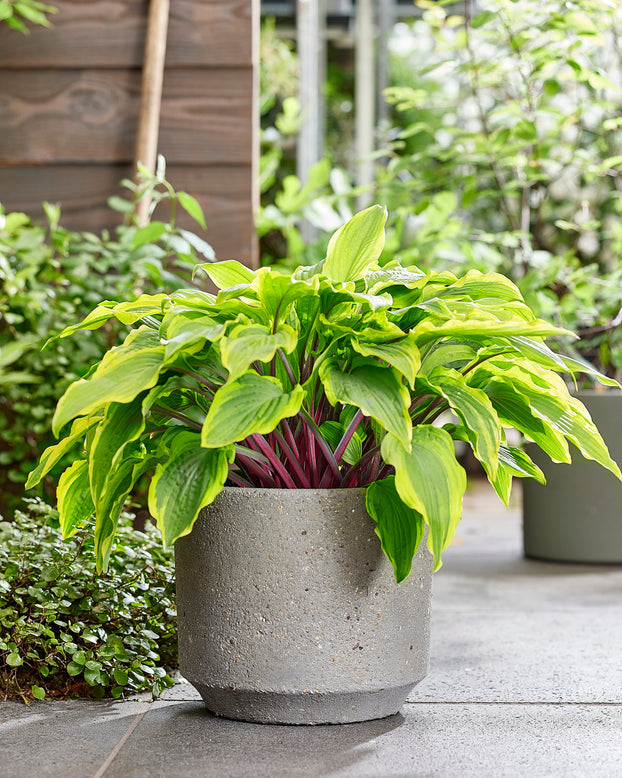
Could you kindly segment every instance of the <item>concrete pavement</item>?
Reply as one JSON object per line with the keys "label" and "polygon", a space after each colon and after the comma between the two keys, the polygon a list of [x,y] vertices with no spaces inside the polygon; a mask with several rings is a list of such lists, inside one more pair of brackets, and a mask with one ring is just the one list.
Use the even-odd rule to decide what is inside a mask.
{"label": "concrete pavement", "polygon": [[622,774],[622,568],[554,564],[523,560],[518,501],[506,511],[484,483],[477,482],[465,497],[465,512],[453,546],[444,554],[444,566],[434,578],[431,671],[414,691],[400,714],[387,719],[360,724],[312,727],[269,726],[228,721],[209,715],[189,684],[178,684],[153,703],[145,697],[123,702],[81,700],[44,703],[0,703],[0,778],[247,778],[528,778],[619,778]]}

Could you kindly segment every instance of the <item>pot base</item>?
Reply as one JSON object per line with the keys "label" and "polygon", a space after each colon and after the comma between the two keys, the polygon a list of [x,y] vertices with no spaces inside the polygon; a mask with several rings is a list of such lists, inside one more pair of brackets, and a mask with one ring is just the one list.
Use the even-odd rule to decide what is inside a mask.
{"label": "pot base", "polygon": [[264,692],[225,688],[211,687],[198,683],[193,683],[209,710],[216,715],[226,718],[254,723],[292,725],[311,725],[352,723],[387,717],[398,713],[415,684],[410,684],[399,688],[352,692]]}

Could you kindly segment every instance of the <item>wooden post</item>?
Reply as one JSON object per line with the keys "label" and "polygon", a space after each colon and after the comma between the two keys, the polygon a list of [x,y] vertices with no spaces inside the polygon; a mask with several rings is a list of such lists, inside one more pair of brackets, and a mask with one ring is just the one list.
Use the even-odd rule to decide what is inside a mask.
{"label": "wooden post", "polygon": [[[153,173],[156,165],[162,90],[169,14],[169,0],[150,0],[143,66],[141,92],[141,99],[136,146],[134,160],[135,173],[139,162]],[[144,226],[149,220],[150,199],[144,196],[136,205],[136,216],[139,226]]]}

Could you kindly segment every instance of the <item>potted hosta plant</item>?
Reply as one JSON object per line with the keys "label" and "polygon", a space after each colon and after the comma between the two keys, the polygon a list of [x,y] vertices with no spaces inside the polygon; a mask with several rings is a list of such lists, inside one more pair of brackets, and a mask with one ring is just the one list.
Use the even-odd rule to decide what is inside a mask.
{"label": "potted hosta plant", "polygon": [[[36,483],[75,440],[85,439],[85,455],[66,470],[57,485],[60,522],[67,535],[94,513],[96,554],[101,569],[109,562],[119,512],[137,480],[150,473],[149,506],[167,545],[175,543],[181,671],[215,713],[248,720],[305,723],[356,721],[395,713],[428,668],[430,573],[436,569],[460,519],[467,476],[455,458],[455,440],[469,444],[501,499],[507,503],[513,476],[543,478],[526,454],[505,442],[505,426],[516,427],[553,458],[564,458],[571,441],[583,454],[621,476],[582,404],[571,396],[558,372],[576,372],[579,363],[551,352],[543,338],[561,331],[534,316],[511,281],[495,273],[425,273],[394,260],[380,267],[386,212],[377,205],[356,215],[333,235],[323,262],[286,274],[270,268],[251,270],[232,260],[201,265],[219,291],[216,295],[193,289],[142,297],[133,303],[104,301],[84,321],[61,334],[97,327],[112,316],[132,327],[124,344],[111,349],[86,377],[71,385],[59,402],[53,424],[62,441],[45,452],[28,485]],[[455,421],[442,425],[444,412],[453,411]]]}

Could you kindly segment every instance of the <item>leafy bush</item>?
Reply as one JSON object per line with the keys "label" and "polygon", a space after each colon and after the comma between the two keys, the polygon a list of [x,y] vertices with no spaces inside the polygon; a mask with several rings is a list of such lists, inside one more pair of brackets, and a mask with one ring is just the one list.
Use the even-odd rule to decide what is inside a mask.
{"label": "leafy bush", "polygon": [[[198,254],[204,259],[213,259],[212,248],[196,235],[175,226],[175,209],[180,205],[204,226],[204,218],[196,201],[184,192],[174,193],[161,170],[154,178],[144,176],[137,195],[149,193],[155,206],[164,199],[171,209],[169,222],[154,220],[140,228],[132,223],[133,202],[119,198],[113,200],[114,207],[125,212],[127,224],[119,226],[113,235],[71,232],[59,225],[59,207],[45,204],[47,224],[41,227],[23,213],[3,214],[0,206],[0,412],[0,512],[7,517],[21,495],[26,478],[43,450],[54,442],[50,432],[50,423],[56,402],[70,383],[82,375],[118,338],[118,327],[112,326],[96,332],[88,332],[70,344],[57,340],[40,350],[50,336],[84,316],[103,298],[134,299],[145,292],[171,291],[187,283]],[[53,473],[38,494],[52,500],[57,473]],[[178,272],[170,272],[175,262]]]}
{"label": "leafy bush", "polygon": [[593,360],[611,376],[622,376],[620,257],[622,246],[622,202],[620,191],[622,124],[622,60],[617,42],[622,24],[620,5],[602,0],[570,0],[562,6],[557,0],[485,0],[477,4],[466,0],[464,17],[457,16],[431,0],[418,0],[423,16],[411,25],[398,25],[392,44],[395,86],[385,93],[395,108],[394,138],[387,165],[378,168],[379,199],[396,215],[387,246],[421,267],[450,268],[495,270],[517,282],[528,304],[540,315],[579,333],[584,340],[571,349],[567,343],[560,347]]}
{"label": "leafy bush", "polygon": [[117,536],[116,553],[106,575],[97,575],[91,534],[88,527],[64,541],[57,526],[57,512],[39,500],[27,500],[27,511],[16,511],[16,522],[0,522],[0,694],[5,698],[34,698],[75,696],[120,697],[130,692],[149,690],[156,696],[173,682],[167,670],[176,666],[176,627],[171,555],[162,549],[159,536],[150,523],[142,533],[132,529],[130,515],[123,514]]}
{"label": "leafy bush", "polygon": [[28,35],[29,30],[26,23],[30,23],[46,27],[52,26],[46,15],[57,14],[57,9],[38,0],[19,0],[19,3],[14,0],[0,0],[0,23],[4,23],[10,27],[23,33]]}
{"label": "leafy bush", "polygon": [[[352,208],[356,194],[345,170],[335,166],[327,154],[310,169],[304,182],[295,174],[297,136],[303,120],[298,99],[298,58],[292,42],[278,34],[273,19],[265,19],[262,25],[260,57],[261,61],[260,80],[261,146],[259,181],[261,195],[261,207],[256,226],[260,241],[262,265],[278,265],[293,269],[297,266],[315,264],[324,257],[330,235],[352,216]],[[352,150],[351,133],[344,129],[352,123],[346,117],[352,110],[350,95],[343,93],[340,84],[345,72],[343,68],[331,67],[326,85],[326,113],[329,130],[326,146],[342,165],[346,160],[344,150]]]}

